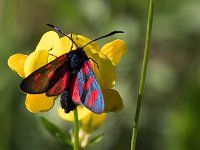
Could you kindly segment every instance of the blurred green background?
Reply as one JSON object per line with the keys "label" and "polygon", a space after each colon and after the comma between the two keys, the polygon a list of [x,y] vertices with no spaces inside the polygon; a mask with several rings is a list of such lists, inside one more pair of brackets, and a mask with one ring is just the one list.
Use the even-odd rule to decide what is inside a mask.
{"label": "blurred green background", "polygon": [[[103,141],[87,148],[93,150],[126,150],[130,149],[130,145],[133,122],[133,117],[135,110],[141,65],[143,54],[148,6],[148,0],[70,0],[66,1],[62,0],[58,1],[54,0],[36,0],[32,1],[22,0],[0,0],[0,73],[0,93],[1,97],[0,110],[0,150],[53,150],[55,149],[64,150],[68,149],[63,142],[55,139],[50,135],[47,132],[41,124],[40,119],[41,115],[45,116],[51,121],[66,131],[71,124],[60,119],[56,112],[57,106],[52,110],[47,113],[41,113],[33,114],[27,111],[24,104],[25,96],[19,89],[19,85],[22,79],[15,73],[10,70],[7,65],[7,60],[10,55],[17,53],[29,54],[36,46],[43,33],[50,30],[45,24],[49,22],[58,26],[67,33],[72,33],[81,34],[91,38],[97,37],[113,30],[121,30],[125,31],[125,35],[116,35],[97,42],[102,45],[105,43],[117,38],[125,40],[128,46],[128,52],[123,58],[117,68],[117,83],[115,87],[120,93],[123,98],[125,109],[119,113],[110,113],[107,120],[99,132],[105,132],[105,137]],[[164,0],[160,1],[156,0],[149,63],[145,88],[142,105],[138,136],[137,150],[200,150],[200,107],[199,103],[200,99],[200,0],[181,0],[168,1]]]}

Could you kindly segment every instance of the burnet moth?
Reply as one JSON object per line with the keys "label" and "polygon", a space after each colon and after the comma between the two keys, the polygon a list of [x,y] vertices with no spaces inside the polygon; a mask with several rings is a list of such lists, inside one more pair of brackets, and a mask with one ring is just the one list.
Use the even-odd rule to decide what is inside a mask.
{"label": "burnet moth", "polygon": [[84,47],[95,41],[112,35],[118,33],[123,33],[123,31],[114,31],[106,35],[100,37],[93,40],[79,48],[72,38],[68,36],[57,27],[48,23],[47,25],[53,28],[58,32],[59,32],[68,38],[72,41],[72,43],[76,45],[76,50],[72,50],[68,53],[62,55],[40,68],[32,73],[22,81],[20,86],[21,90],[27,93],[32,94],[37,94],[46,93],[47,96],[54,96],[61,95],[61,101],[60,99],[61,107],[65,110],[66,114],[75,109],[77,105],[83,105],[95,113],[102,113],[104,110],[104,100],[102,92],[99,84],[97,80],[90,61],[88,60],[90,59],[96,63],[95,61],[87,56],[84,50]]}

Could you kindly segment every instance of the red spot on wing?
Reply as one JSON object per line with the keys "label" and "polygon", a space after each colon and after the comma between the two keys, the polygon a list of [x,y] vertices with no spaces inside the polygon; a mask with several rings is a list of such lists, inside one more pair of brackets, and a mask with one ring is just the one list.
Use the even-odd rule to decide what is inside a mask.
{"label": "red spot on wing", "polygon": [[56,59],[60,61],[63,60],[64,60],[68,57],[67,56],[65,53],[64,55],[62,55],[57,58]]}
{"label": "red spot on wing", "polygon": [[38,83],[40,82],[42,75],[39,73],[34,76],[34,81],[36,84],[32,86],[32,89],[36,91],[40,89],[40,87]]}
{"label": "red spot on wing", "polygon": [[91,90],[88,100],[88,105],[89,107],[93,107],[96,101],[97,100],[99,95],[99,91],[97,90],[93,90],[92,92]]}
{"label": "red spot on wing", "polygon": [[93,70],[92,66],[90,62],[91,61],[87,61],[86,63],[89,69]]}
{"label": "red spot on wing", "polygon": [[89,71],[87,65],[87,63],[84,63],[83,67],[81,68],[83,73],[87,75],[88,75]]}
{"label": "red spot on wing", "polygon": [[87,82],[83,84],[83,90],[89,90],[89,87],[90,89],[92,82],[93,84],[94,78],[94,77],[90,76]]}
{"label": "red spot on wing", "polygon": [[54,71],[53,71],[49,72],[49,73],[47,77],[50,78],[51,78],[54,73]]}
{"label": "red spot on wing", "polygon": [[46,70],[47,69],[51,68],[52,65],[50,63],[46,66]]}
{"label": "red spot on wing", "polygon": [[34,81],[36,81],[40,79],[41,78],[41,74],[39,73],[34,76]]}
{"label": "red spot on wing", "polygon": [[69,81],[68,83],[69,79],[69,74],[67,71],[63,76],[63,77],[58,80],[59,81],[52,86],[54,87],[50,87],[52,88],[46,92],[47,96],[54,96],[62,93],[66,88],[67,86],[68,88]]}
{"label": "red spot on wing", "polygon": [[80,96],[79,88],[78,83],[78,79],[77,77],[74,83],[74,87],[73,87],[71,92],[72,98],[72,99],[75,103],[80,104],[81,103]]}

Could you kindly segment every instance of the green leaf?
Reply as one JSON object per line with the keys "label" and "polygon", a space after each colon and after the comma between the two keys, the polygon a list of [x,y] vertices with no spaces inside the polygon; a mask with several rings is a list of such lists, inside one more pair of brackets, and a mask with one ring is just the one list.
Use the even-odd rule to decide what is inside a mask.
{"label": "green leaf", "polygon": [[95,136],[91,139],[90,140],[87,146],[91,144],[100,142],[103,138],[104,136],[104,134],[100,134],[100,135]]}
{"label": "green leaf", "polygon": [[43,125],[50,134],[55,137],[62,140],[67,144],[73,146],[73,145],[69,138],[67,134],[66,134],[54,124],[44,117],[41,117],[41,120]]}

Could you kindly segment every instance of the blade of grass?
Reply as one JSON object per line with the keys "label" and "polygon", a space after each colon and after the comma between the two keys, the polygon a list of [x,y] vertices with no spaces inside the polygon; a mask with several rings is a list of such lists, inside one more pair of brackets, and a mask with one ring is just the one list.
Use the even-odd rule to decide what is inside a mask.
{"label": "blade of grass", "polygon": [[137,102],[136,111],[134,118],[134,122],[132,134],[131,146],[131,150],[135,150],[136,145],[137,133],[138,129],[138,125],[140,114],[141,102],[143,94],[144,87],[146,75],[148,61],[149,51],[151,35],[153,19],[153,18],[154,0],[150,0],[149,5],[148,17],[147,21],[146,38],[145,43],[144,54],[142,68],[140,80],[138,96]]}

